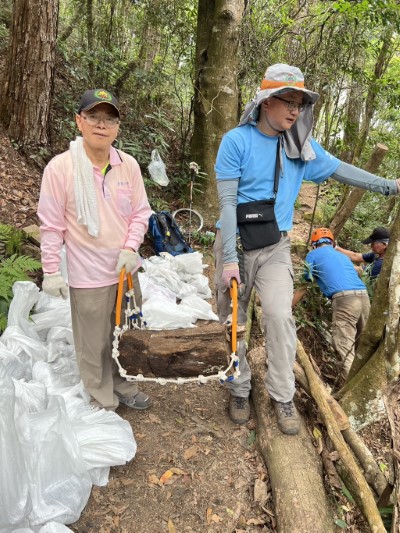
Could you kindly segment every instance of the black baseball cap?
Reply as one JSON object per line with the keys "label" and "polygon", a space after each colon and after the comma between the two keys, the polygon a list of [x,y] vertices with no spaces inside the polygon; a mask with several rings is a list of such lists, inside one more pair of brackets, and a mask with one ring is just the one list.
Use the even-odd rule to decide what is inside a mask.
{"label": "black baseball cap", "polygon": [[117,112],[120,116],[119,107],[119,103],[117,99],[108,91],[104,89],[95,89],[93,90],[87,90],[82,96],[79,104],[78,113],[79,115],[83,111],[87,111],[99,104],[104,103],[111,104]]}
{"label": "black baseball cap", "polygon": [[369,237],[361,242],[364,244],[371,244],[372,242],[381,241],[388,241],[390,237],[390,233],[389,230],[383,227],[378,227],[373,230],[373,231]]}

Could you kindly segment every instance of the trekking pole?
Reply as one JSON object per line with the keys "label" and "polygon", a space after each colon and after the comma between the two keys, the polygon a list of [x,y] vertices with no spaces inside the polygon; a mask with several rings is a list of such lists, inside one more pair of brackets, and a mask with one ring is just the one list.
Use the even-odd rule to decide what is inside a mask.
{"label": "trekking pole", "polygon": [[193,196],[193,192],[195,177],[198,173],[199,168],[197,164],[198,163],[192,162],[189,164],[190,172],[190,179],[189,202],[189,236],[188,241],[190,246],[191,244],[191,237],[192,229],[191,231],[192,223],[192,218]]}

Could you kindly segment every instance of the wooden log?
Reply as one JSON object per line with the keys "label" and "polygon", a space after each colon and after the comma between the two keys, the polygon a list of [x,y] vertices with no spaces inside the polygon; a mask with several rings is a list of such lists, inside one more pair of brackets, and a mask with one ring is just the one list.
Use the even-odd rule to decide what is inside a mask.
{"label": "wooden log", "polygon": [[364,475],[368,483],[372,486],[379,497],[383,494],[384,490],[387,488],[388,482],[376,462],[371,452],[361,438],[351,427],[342,431],[343,436],[349,446],[360,463],[364,471]]}
{"label": "wooden log", "polygon": [[[324,395],[332,411],[339,426],[342,431],[349,428],[350,424],[347,416],[344,411],[341,407],[339,403],[330,395],[327,389],[324,387],[320,390]],[[309,395],[310,391],[308,382],[307,377],[303,369],[299,363],[295,361],[294,368],[294,372],[296,380]],[[255,310],[255,314],[259,328],[263,333],[262,313],[261,308],[257,306]]]}
{"label": "wooden log", "polygon": [[255,348],[248,353],[248,359],[252,373],[252,389],[251,394],[257,417],[257,444],[267,466],[270,478],[277,522],[277,531],[284,533],[293,533],[316,532],[333,533],[336,529],[332,510],[324,486],[322,466],[321,459],[312,444],[310,436],[302,421],[299,435],[293,436],[284,435],[277,427],[276,418],[264,383],[265,371],[265,348]]}
{"label": "wooden log", "polygon": [[[217,373],[221,369],[225,369],[228,365],[231,348],[228,341],[229,337],[229,331],[226,325],[213,322],[203,324],[199,327],[160,331],[150,330],[130,330],[122,334],[119,345],[119,361],[123,368],[131,375],[143,374],[148,377],[191,377],[201,375],[205,376]],[[238,338],[243,337],[245,327],[239,327],[238,332]]]}
{"label": "wooden log", "polygon": [[[379,497],[387,487],[387,482],[385,476],[380,470],[372,454],[361,438],[357,434],[350,426],[349,420],[346,414],[339,404],[329,393],[324,385],[321,390],[333,414],[345,440],[360,463],[364,471],[365,478],[369,484],[375,491]],[[299,363],[295,362],[294,368],[294,372],[296,380],[307,393],[312,396],[306,375],[303,369]]]}
{"label": "wooden log", "polygon": [[[251,394],[257,417],[257,444],[267,466],[271,483],[278,531],[282,532],[299,533],[315,531],[329,533],[336,531],[332,509],[328,501],[324,485],[321,460],[312,444],[308,433],[303,422],[298,436],[285,436],[277,426],[275,414],[265,387],[265,348],[252,349],[247,356],[252,372],[252,390]],[[248,306],[246,339],[249,343],[254,306],[256,311],[260,308],[255,305],[254,290]],[[262,331],[261,314],[256,312],[260,329]]]}
{"label": "wooden log", "polygon": [[353,497],[363,514],[369,525],[372,532],[377,533],[385,533],[385,529],[371,490],[361,472],[351,452],[347,446],[341,433],[339,427],[322,391],[325,387],[320,383],[320,379],[314,370],[312,365],[305,351],[300,342],[298,342],[297,352],[300,362],[304,369],[310,386],[310,390],[322,416],[329,436],[341,460],[347,475],[347,486]]}

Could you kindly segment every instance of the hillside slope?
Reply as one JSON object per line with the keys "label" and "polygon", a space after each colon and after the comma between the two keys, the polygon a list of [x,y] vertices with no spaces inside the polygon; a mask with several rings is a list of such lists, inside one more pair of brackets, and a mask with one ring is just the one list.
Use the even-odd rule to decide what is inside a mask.
{"label": "hillside slope", "polygon": [[41,173],[32,161],[31,165],[19,154],[12,144],[2,128],[0,128],[0,223],[13,225],[17,227],[24,227],[29,225],[38,223],[36,212],[41,180]]}

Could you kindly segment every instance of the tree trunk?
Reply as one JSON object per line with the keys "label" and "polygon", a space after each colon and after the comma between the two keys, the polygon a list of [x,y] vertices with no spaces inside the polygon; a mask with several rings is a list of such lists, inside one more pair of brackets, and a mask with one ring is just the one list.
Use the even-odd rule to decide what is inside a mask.
{"label": "tree trunk", "polygon": [[[336,212],[329,226],[333,234],[337,238],[344,226],[346,222],[366,192],[366,189],[355,188],[351,187],[349,191],[347,198],[341,205]],[[365,166],[365,170],[375,174],[387,153],[388,149],[385,145],[378,143],[375,148],[368,162]]]}
{"label": "tree trunk", "polygon": [[8,131],[9,136],[13,139],[27,151],[31,147],[45,146],[49,144],[49,119],[53,90],[53,78],[55,62],[55,49],[57,33],[58,11],[58,0],[49,0],[45,2],[38,0],[14,0],[11,36],[6,65],[0,110],[0,117]]}
{"label": "tree trunk", "polygon": [[391,238],[385,256],[381,272],[376,285],[373,305],[365,329],[361,336],[356,356],[349,374],[349,380],[337,396],[340,400],[340,404],[351,418],[353,427],[357,429],[366,425],[382,417],[384,410],[382,395],[388,384],[398,379],[400,363],[400,313],[399,309],[400,293],[400,211],[391,229]]}
{"label": "tree trunk", "polygon": [[93,49],[94,37],[94,31],[93,8],[93,0],[86,0],[86,29],[87,33],[86,37],[87,41],[88,59],[88,67],[90,78],[93,79],[94,75],[94,66],[92,53]]}
{"label": "tree trunk", "polygon": [[357,161],[360,157],[365,145],[366,140],[368,136],[370,125],[375,111],[376,103],[379,93],[380,86],[379,85],[389,65],[392,56],[396,49],[396,45],[393,39],[393,28],[389,25],[382,39],[378,56],[375,64],[373,76],[369,83],[368,91],[366,99],[364,119],[361,125],[359,139],[354,154],[354,160]]}
{"label": "tree trunk", "polygon": [[194,99],[194,131],[191,144],[191,158],[199,164],[201,171],[207,174],[205,194],[201,199],[195,199],[195,205],[203,211],[207,222],[215,222],[218,212],[218,203],[214,173],[214,166],[217,152],[223,134],[237,124],[238,116],[238,90],[237,83],[238,63],[239,27],[243,16],[245,0],[199,0],[198,11],[195,88]]}
{"label": "tree trunk", "polygon": [[391,429],[392,441],[392,452],[394,471],[394,476],[395,482],[393,500],[394,504],[393,513],[391,533],[398,533],[400,530],[400,382],[398,381],[389,391],[388,396],[385,400]]}
{"label": "tree trunk", "polygon": [[339,159],[348,163],[353,163],[355,146],[356,146],[359,134],[360,120],[362,111],[363,95],[364,89],[360,83],[356,73],[364,68],[365,61],[365,57],[360,55],[357,48],[353,60],[353,72],[351,84],[347,99],[346,106],[347,110],[344,124],[343,149]]}

